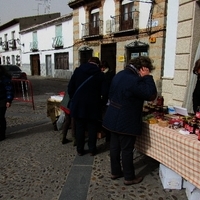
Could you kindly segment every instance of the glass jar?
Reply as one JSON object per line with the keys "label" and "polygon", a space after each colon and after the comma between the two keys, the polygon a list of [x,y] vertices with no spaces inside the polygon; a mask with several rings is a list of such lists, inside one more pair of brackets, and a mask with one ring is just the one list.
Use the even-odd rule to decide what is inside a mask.
{"label": "glass jar", "polygon": [[194,133],[195,135],[199,136],[200,130],[200,124],[196,124],[195,130]]}
{"label": "glass jar", "polygon": [[196,120],[200,120],[200,106],[198,106],[195,114]]}
{"label": "glass jar", "polygon": [[158,96],[156,101],[156,105],[159,106],[163,106],[164,104],[164,100],[163,96]]}
{"label": "glass jar", "polygon": [[191,121],[189,124],[189,130],[190,134],[193,134],[194,132],[195,123]]}

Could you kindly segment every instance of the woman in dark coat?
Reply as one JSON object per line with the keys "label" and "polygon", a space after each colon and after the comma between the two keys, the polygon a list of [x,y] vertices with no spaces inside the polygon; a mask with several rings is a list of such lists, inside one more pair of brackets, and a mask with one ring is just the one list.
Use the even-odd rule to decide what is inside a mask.
{"label": "woman in dark coat", "polygon": [[7,108],[8,108],[12,105],[11,104],[14,97],[13,87],[12,86],[11,79],[11,75],[7,73],[7,72],[4,67],[0,66],[0,141],[1,141],[5,139],[6,129],[6,120],[5,115]]}
{"label": "woman in dark coat", "polygon": [[[103,92],[102,99],[102,114],[104,117],[107,107],[108,101],[109,101],[108,97],[111,83],[113,78],[115,74],[113,70],[111,70],[109,65],[107,61],[103,60],[105,61],[102,61],[101,66],[101,70],[104,74],[104,79],[102,87],[102,94]],[[106,135],[106,144],[109,148],[110,138],[110,132],[106,129],[103,128],[102,130]]]}
{"label": "woman in dark coat", "polygon": [[[111,165],[111,178],[114,179],[124,176],[124,184],[129,185],[138,183],[142,181],[142,177],[138,177],[136,178],[134,169],[133,160],[133,151],[136,137],[142,133],[142,115],[143,105],[144,101],[151,101],[155,99],[157,95],[157,91],[153,77],[149,73],[154,69],[152,65],[151,60],[147,57],[140,56],[130,61],[128,66],[123,70],[116,74],[112,81],[109,96],[110,104],[107,109],[106,113],[103,120],[103,127],[111,131],[110,151]],[[122,157],[122,163],[123,173],[121,169],[120,159],[120,154]]]}
{"label": "woman in dark coat", "polygon": [[193,110],[195,114],[196,111],[198,106],[200,106],[200,59],[198,59],[195,63],[194,70],[193,68],[193,73],[197,75],[197,80],[194,91],[193,92]]}
{"label": "woman in dark coat", "polygon": [[100,63],[99,58],[95,57],[91,57],[88,63],[80,65],[74,72],[68,85],[68,93],[71,100],[70,103],[70,112],[71,116],[75,121],[75,134],[77,146],[77,152],[81,157],[84,153],[85,135],[86,130],[88,133],[88,143],[89,151],[92,156],[96,154],[96,148],[97,134],[99,126],[99,122],[101,119],[101,105],[102,84],[104,76],[100,69],[99,65]]}

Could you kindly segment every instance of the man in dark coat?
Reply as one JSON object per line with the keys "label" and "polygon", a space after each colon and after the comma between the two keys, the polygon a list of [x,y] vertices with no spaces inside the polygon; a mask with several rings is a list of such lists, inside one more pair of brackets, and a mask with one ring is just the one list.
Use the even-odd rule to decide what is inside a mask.
{"label": "man in dark coat", "polygon": [[[155,99],[157,95],[157,91],[155,83],[152,76],[148,74],[155,68],[152,65],[151,60],[147,57],[142,56],[130,60],[129,65],[123,70],[116,74],[112,81],[109,94],[110,105],[108,107],[105,115],[103,121],[103,127],[111,131],[110,151],[111,165],[111,178],[116,179],[124,176],[124,184],[127,185],[135,184],[141,182],[143,178],[141,177],[136,177],[133,162],[133,153],[134,145],[136,140],[136,136],[140,135],[142,131],[142,117],[143,105],[144,101],[151,101]],[[120,154],[122,157],[122,163],[123,173],[122,171],[120,161]]]}
{"label": "man in dark coat", "polygon": [[197,107],[200,106],[200,59],[198,59],[195,63],[194,70],[193,68],[193,73],[197,75],[197,80],[192,96],[193,108],[194,114],[197,110]]}
{"label": "man in dark coat", "polygon": [[11,78],[11,76],[6,70],[3,66],[0,66],[0,141],[4,140],[6,137],[6,129],[7,127],[6,120],[5,116],[7,108],[9,108],[10,107],[14,97],[14,93]]}
{"label": "man in dark coat", "polygon": [[68,86],[68,93],[71,100],[70,105],[70,111],[71,117],[73,117],[75,121],[75,134],[77,145],[77,151],[80,156],[84,154],[85,134],[86,130],[88,133],[88,143],[89,151],[92,156],[96,154],[96,147],[97,135],[99,124],[100,119],[101,121],[101,104],[102,106],[101,99],[102,84],[104,75],[101,71],[99,66],[100,62],[98,57],[91,57],[88,63],[80,65],[80,67],[76,68],[72,76]]}
{"label": "man in dark coat", "polygon": [[[110,87],[112,80],[115,74],[113,70],[111,70],[109,65],[107,61],[106,62],[105,60],[101,62],[101,70],[104,74],[104,81],[102,87],[103,96],[102,97],[102,102],[103,106],[102,111],[102,115],[103,117],[105,113],[107,108],[107,104],[109,99],[108,98]],[[111,146],[109,145],[110,141],[110,132],[106,129],[102,129],[102,130],[106,135],[106,143],[107,147]]]}

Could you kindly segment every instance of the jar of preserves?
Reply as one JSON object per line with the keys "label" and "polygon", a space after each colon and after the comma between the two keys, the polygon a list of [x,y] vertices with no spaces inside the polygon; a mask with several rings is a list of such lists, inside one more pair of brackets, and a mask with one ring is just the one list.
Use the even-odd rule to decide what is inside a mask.
{"label": "jar of preserves", "polygon": [[183,126],[185,130],[189,131],[189,121],[187,119],[184,121],[184,125]]}
{"label": "jar of preserves", "polygon": [[156,105],[159,106],[163,106],[164,104],[164,100],[163,96],[158,96],[156,101]]}
{"label": "jar of preserves", "polygon": [[195,123],[191,121],[189,124],[189,130],[190,134],[193,134],[194,132]]}
{"label": "jar of preserves", "polygon": [[196,120],[200,120],[200,106],[198,106],[195,114]]}
{"label": "jar of preserves", "polygon": [[200,124],[196,124],[195,130],[194,133],[195,135],[199,136],[200,130]]}

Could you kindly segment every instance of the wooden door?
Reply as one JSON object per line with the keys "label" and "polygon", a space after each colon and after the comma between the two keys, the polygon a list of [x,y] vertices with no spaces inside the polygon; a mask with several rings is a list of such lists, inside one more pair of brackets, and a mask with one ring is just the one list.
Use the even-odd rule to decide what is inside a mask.
{"label": "wooden door", "polygon": [[46,75],[48,76],[52,76],[52,60],[51,55],[46,55]]}
{"label": "wooden door", "polygon": [[94,52],[90,49],[91,50],[81,50],[80,53],[80,64],[87,63],[90,58],[92,57],[92,52]]}
{"label": "wooden door", "polygon": [[68,52],[64,52],[66,53],[55,53],[55,69],[61,69],[65,70],[67,69],[68,71],[69,67],[69,56]]}
{"label": "wooden door", "polygon": [[105,44],[101,45],[101,61],[105,60],[106,61],[107,61],[109,65],[111,70],[113,70],[114,74],[116,71],[116,43],[111,43],[113,44]]}
{"label": "wooden door", "polygon": [[90,34],[91,35],[99,35],[99,13],[98,12],[96,13],[91,14],[91,18],[89,26]]}
{"label": "wooden door", "polygon": [[31,64],[31,69],[32,75],[40,75],[40,61],[39,54],[34,54],[36,55],[32,55],[30,56]]}
{"label": "wooden door", "polygon": [[121,6],[121,30],[124,30],[133,29],[133,2],[131,3],[129,3]]}

